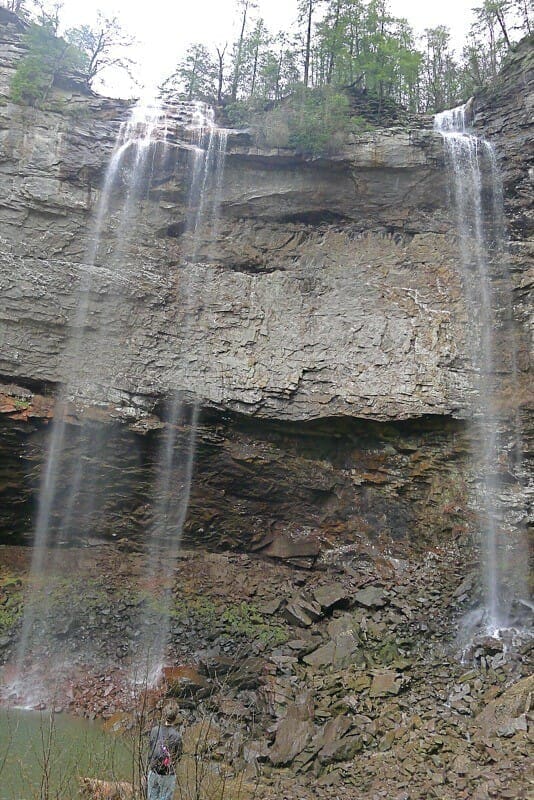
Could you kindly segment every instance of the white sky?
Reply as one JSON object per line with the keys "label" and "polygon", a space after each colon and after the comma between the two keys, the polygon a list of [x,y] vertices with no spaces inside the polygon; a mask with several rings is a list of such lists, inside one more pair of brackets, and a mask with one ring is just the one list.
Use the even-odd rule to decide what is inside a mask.
{"label": "white sky", "polygon": [[[117,15],[125,29],[135,37],[139,43],[132,55],[142,66],[140,71],[142,82],[154,85],[169,75],[189,43],[200,42],[210,45],[222,45],[235,39],[238,25],[235,0],[134,0],[65,0],[62,15],[64,28],[93,21],[98,8],[103,9],[106,15]],[[390,0],[390,9],[394,15],[406,17],[417,33],[422,33],[425,28],[443,24],[450,28],[455,46],[460,50],[463,37],[471,23],[471,7],[479,4],[481,0],[448,0],[442,4],[435,0]],[[272,33],[282,29],[287,31],[294,30],[297,13],[297,0],[258,0],[260,12]],[[121,87],[116,93],[127,91]]]}

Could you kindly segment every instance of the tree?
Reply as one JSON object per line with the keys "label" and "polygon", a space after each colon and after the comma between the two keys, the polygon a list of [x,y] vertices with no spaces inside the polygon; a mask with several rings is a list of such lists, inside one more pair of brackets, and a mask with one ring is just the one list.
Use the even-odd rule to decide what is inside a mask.
{"label": "tree", "polygon": [[303,87],[294,95],[288,110],[289,143],[296,151],[305,155],[320,156],[336,150],[340,144],[349,127],[350,119],[350,111],[348,98],[342,93],[336,91],[327,86],[320,89],[307,89]]}
{"label": "tree", "polygon": [[249,69],[249,95],[252,96],[255,94],[259,76],[263,63],[264,59],[269,47],[271,38],[263,20],[260,17],[251,33],[247,38],[246,43],[246,50]]}
{"label": "tree", "polygon": [[231,88],[231,98],[234,102],[237,98],[241,75],[243,55],[243,48],[245,39],[245,35],[249,12],[253,9],[257,7],[257,4],[251,0],[238,0],[238,7],[242,10],[240,33],[239,37],[234,46],[234,67]]}
{"label": "tree", "polygon": [[227,45],[225,43],[224,48],[216,47],[217,57],[217,103],[220,105],[222,102],[222,97],[224,81],[224,62]]}
{"label": "tree", "polygon": [[462,52],[463,60],[463,76],[464,96],[468,96],[485,84],[494,75],[494,69],[487,45],[476,31],[471,29]]}
{"label": "tree", "polygon": [[103,70],[111,68],[125,70],[130,76],[130,69],[134,62],[123,53],[134,44],[134,39],[125,33],[117,17],[108,17],[98,10],[96,24],[92,26],[86,24],[66,30],[65,39],[85,55],[85,70],[88,85],[91,85],[94,80]]}
{"label": "tree", "polygon": [[63,5],[63,0],[32,0],[33,10],[32,17],[38,24],[52,33],[57,37],[60,25],[60,16]]}
{"label": "tree", "polygon": [[177,91],[182,98],[189,101],[198,100],[213,102],[217,96],[216,81],[219,72],[212,56],[204,45],[197,43],[189,47],[183,59],[179,62],[175,71],[162,85],[161,89],[164,94],[169,94]]}
{"label": "tree", "polygon": [[521,23],[518,29],[523,33],[529,35],[533,33],[530,16],[532,12],[532,7],[528,0],[515,0],[512,4],[513,8],[519,16]]}
{"label": "tree", "polygon": [[483,7],[484,14],[489,18],[493,17],[497,22],[501,30],[504,39],[508,48],[510,48],[511,44],[507,28],[506,17],[511,8],[511,0],[485,0]]}
{"label": "tree", "polygon": [[25,8],[26,4],[26,0],[8,0],[5,7],[9,10],[17,14],[24,14],[26,10]]}
{"label": "tree", "polygon": [[23,41],[27,49],[27,53],[19,62],[11,83],[11,97],[13,101],[36,106],[43,106],[47,101],[51,90],[55,82],[61,73],[80,69],[83,65],[83,55],[74,47],[63,39],[56,36],[51,27],[44,26],[31,23],[27,33],[23,36]]}
{"label": "tree", "polygon": [[442,25],[424,30],[424,36],[426,51],[423,64],[424,72],[424,110],[431,111],[438,111],[455,105],[459,99],[461,83],[461,70],[454,57],[451,47],[451,36],[448,28]]}
{"label": "tree", "polygon": [[272,39],[270,48],[266,53],[261,68],[259,86],[263,96],[267,99],[274,100],[279,100],[289,93],[299,80],[298,55],[295,48],[285,33],[281,32]]}
{"label": "tree", "polygon": [[395,17],[389,13],[387,1],[382,0],[329,0],[323,19],[316,26],[316,34],[312,53],[315,85],[352,86],[364,90],[377,99],[379,115],[386,98],[408,106],[417,111],[422,55],[416,48],[413,31],[405,19]]}
{"label": "tree", "polygon": [[299,12],[299,20],[305,25],[304,46],[304,86],[308,87],[310,80],[310,74],[312,43],[313,19],[314,11],[323,0],[299,0],[298,8]]}

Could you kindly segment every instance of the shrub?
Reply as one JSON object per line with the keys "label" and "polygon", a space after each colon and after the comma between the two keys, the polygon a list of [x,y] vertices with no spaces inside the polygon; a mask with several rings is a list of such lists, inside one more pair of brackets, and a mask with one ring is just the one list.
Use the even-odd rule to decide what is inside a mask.
{"label": "shrub", "polygon": [[327,88],[323,89],[301,90],[294,98],[289,119],[289,144],[298,152],[308,155],[318,156],[336,151],[340,147],[345,136],[349,129],[350,117],[350,108],[348,99],[344,94]]}
{"label": "shrub", "polygon": [[350,102],[347,95],[330,87],[310,89],[299,87],[293,95],[266,111],[260,111],[257,100],[239,101],[226,109],[229,119],[234,125],[249,126],[255,131],[259,144],[269,147],[285,147],[291,148],[301,155],[317,157],[334,153],[340,150],[347,136],[370,128],[369,124],[361,117],[352,116]]}

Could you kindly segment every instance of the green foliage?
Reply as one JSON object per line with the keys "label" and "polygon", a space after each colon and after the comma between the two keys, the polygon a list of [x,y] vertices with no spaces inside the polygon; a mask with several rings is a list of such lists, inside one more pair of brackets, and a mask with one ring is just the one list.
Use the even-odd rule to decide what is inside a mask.
{"label": "green foliage", "polygon": [[292,99],[288,114],[289,134],[288,144],[301,154],[316,156],[324,155],[334,152],[338,149],[350,127],[350,110],[348,98],[343,94],[326,87],[319,89],[303,89]]}
{"label": "green foliage", "polygon": [[264,114],[265,104],[264,98],[256,98],[254,97],[247,100],[237,100],[225,106],[225,113],[231,125],[237,128],[245,128],[252,124],[256,116]]}
{"label": "green foliage", "polygon": [[208,630],[218,630],[232,637],[243,637],[250,640],[259,641],[269,646],[275,646],[287,641],[288,636],[285,626],[266,620],[259,610],[255,605],[244,602],[228,605],[221,610],[210,598],[198,596],[176,601],[171,611],[172,617],[184,624],[188,622]]}
{"label": "green foliage", "polygon": [[238,635],[254,640],[258,640],[267,645],[274,646],[284,643],[288,638],[287,630],[284,626],[267,622],[264,617],[255,605],[246,602],[242,602],[238,605],[229,606],[223,613],[221,619],[232,635]]}
{"label": "green foliage", "polygon": [[425,38],[426,52],[424,62],[424,69],[422,78],[426,103],[425,110],[434,111],[442,110],[457,105],[462,98],[462,88],[459,64],[455,60],[451,45],[451,36],[448,28],[442,25],[425,30]]}
{"label": "green foliage", "polygon": [[29,401],[23,400],[17,398],[13,400],[13,406],[14,404],[16,410],[22,411],[28,409],[31,405]]}
{"label": "green foliage", "polygon": [[55,81],[62,72],[82,68],[85,61],[79,51],[64,40],[56,36],[51,27],[39,25],[32,23],[24,38],[24,43],[28,50],[27,54],[19,63],[11,83],[11,101],[38,107],[42,107],[46,104]]}
{"label": "green foliage", "polygon": [[17,595],[8,597],[6,601],[0,605],[0,633],[7,631],[15,625],[21,617],[22,611],[20,601],[22,599],[15,596]]}
{"label": "green foliage", "polygon": [[23,593],[21,579],[17,576],[3,570],[0,574],[0,634],[4,633],[16,625],[22,614],[22,609]]}
{"label": "green foliage", "polygon": [[99,10],[95,25],[86,24],[68,29],[65,34],[65,39],[80,53],[83,60],[83,69],[87,77],[87,82],[90,86],[94,80],[103,71],[111,68],[126,71],[129,76],[133,61],[127,57],[126,52],[134,43],[134,39],[125,33],[117,17],[107,17]]}
{"label": "green foliage", "polygon": [[231,124],[241,127],[250,127],[256,134],[258,140],[263,146],[291,148],[301,155],[317,157],[334,153],[340,150],[348,134],[369,130],[373,127],[361,116],[352,114],[349,100],[346,93],[329,86],[307,89],[301,85],[296,91],[282,102],[265,110],[265,102],[258,97],[233,103],[225,109]]}
{"label": "green foliage", "polygon": [[173,74],[162,84],[161,91],[164,96],[176,94],[183,100],[200,100],[206,102],[214,102],[217,95],[217,68],[214,60],[205,46],[199,43],[190,46],[178,64]]}
{"label": "green foliage", "polygon": [[175,601],[170,612],[172,617],[177,620],[184,622],[188,620],[192,620],[205,627],[212,627],[218,618],[218,610],[213,601],[208,598],[199,596],[189,598]]}

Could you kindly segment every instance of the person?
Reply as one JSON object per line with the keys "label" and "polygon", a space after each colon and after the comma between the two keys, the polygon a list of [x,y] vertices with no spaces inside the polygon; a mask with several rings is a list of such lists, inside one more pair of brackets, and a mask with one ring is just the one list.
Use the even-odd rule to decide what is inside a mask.
{"label": "person", "polygon": [[162,722],[152,727],[149,736],[147,796],[148,800],[172,800],[177,783],[176,772],[176,767],[183,750],[182,736],[174,725],[177,718],[177,711],[174,706],[168,705],[163,709]]}

